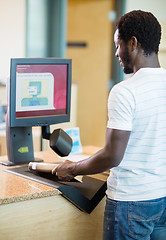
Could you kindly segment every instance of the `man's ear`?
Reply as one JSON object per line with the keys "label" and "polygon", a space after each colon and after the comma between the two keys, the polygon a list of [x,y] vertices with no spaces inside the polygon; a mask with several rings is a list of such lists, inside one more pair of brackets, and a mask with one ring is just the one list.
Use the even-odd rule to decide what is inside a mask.
{"label": "man's ear", "polygon": [[136,37],[134,36],[133,35],[129,41],[130,46],[132,51],[134,51],[138,46],[138,42]]}

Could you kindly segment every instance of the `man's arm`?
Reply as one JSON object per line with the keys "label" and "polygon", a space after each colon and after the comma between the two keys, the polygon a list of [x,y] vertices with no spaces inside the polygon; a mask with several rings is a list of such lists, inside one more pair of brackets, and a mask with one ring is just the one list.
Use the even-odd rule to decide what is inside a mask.
{"label": "man's arm", "polygon": [[82,160],[78,162],[65,161],[65,162],[59,165],[54,169],[53,169],[52,173],[57,175],[59,179],[64,180],[70,180],[74,177],[78,175],[83,175],[96,174],[107,170],[117,166],[119,165],[123,157],[128,141],[130,135],[130,131],[117,130],[109,128],[107,128],[106,135],[106,142],[104,148],[100,150],[96,153],[90,157],[84,160]]}

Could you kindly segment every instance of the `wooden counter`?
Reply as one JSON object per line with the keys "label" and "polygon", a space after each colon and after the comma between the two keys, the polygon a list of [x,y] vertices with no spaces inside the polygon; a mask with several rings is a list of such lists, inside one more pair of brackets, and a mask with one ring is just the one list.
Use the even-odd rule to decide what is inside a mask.
{"label": "wooden counter", "polygon": [[[0,173],[1,171],[0,178],[0,189],[2,189],[0,192],[0,204],[4,204],[26,200],[55,195],[59,192],[56,189],[43,184],[38,183],[16,175],[3,171],[4,170],[9,168],[10,169],[12,167],[7,167],[3,165],[0,165]],[[49,162],[49,159],[53,161],[58,161],[58,156],[52,151],[48,152],[41,152],[35,153],[35,157],[42,158],[45,162]],[[0,160],[7,159],[6,155],[5,157],[1,156],[3,157],[0,157]]]}
{"label": "wooden counter", "polygon": [[[0,240],[9,240],[7,239],[16,240],[38,240],[38,239],[42,240],[46,239],[50,240],[55,239],[59,240],[78,239],[87,239],[91,240],[102,239],[102,231],[103,217],[105,202],[105,198],[101,201],[91,214],[86,213],[81,211],[71,203],[60,195],[57,189],[26,179],[4,171],[7,167],[0,165]],[[47,152],[41,152],[35,153],[35,157],[41,158],[46,162],[52,162],[59,161],[58,156],[52,151]],[[90,155],[96,152],[99,148],[89,146],[84,148],[84,153]],[[1,161],[6,157],[0,157]],[[107,177],[103,175],[103,181]]]}

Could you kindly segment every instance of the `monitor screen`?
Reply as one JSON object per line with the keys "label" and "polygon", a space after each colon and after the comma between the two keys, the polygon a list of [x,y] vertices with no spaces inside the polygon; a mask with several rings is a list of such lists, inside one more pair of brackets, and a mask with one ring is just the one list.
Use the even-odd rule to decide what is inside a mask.
{"label": "monitor screen", "polygon": [[23,59],[11,59],[10,92],[9,91],[10,101],[10,127],[23,126],[43,126],[62,122],[69,121],[70,117],[70,106],[71,84],[71,59],[42,58],[36,59],[25,58]]}

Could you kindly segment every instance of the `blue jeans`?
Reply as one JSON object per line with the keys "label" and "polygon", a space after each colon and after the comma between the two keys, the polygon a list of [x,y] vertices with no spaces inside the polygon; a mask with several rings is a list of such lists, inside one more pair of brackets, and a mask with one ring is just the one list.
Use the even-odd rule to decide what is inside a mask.
{"label": "blue jeans", "polygon": [[145,201],[118,201],[112,200],[107,198],[104,216],[103,236],[103,240],[166,240],[166,197],[158,199]]}

